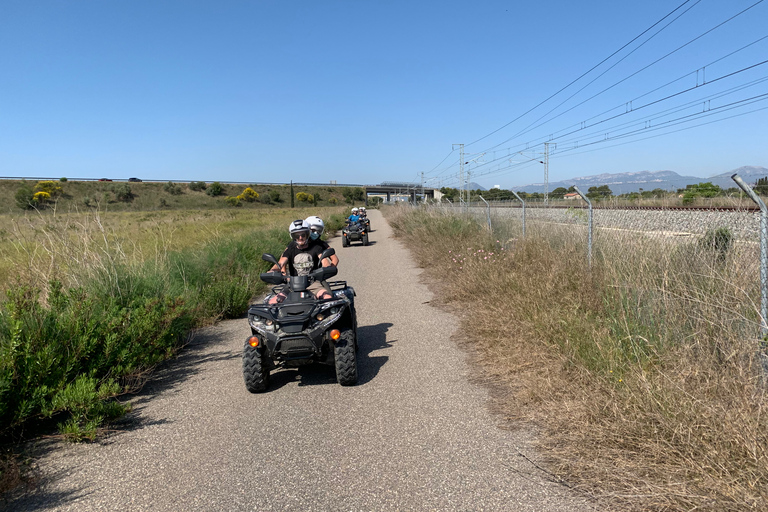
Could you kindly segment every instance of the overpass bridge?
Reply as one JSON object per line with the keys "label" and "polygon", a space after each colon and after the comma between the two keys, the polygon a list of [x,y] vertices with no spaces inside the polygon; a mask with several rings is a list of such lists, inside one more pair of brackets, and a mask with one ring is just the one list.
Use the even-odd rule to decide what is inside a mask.
{"label": "overpass bridge", "polygon": [[378,185],[365,185],[364,188],[366,196],[366,205],[368,202],[369,197],[380,197],[387,202],[391,202],[399,200],[408,200],[414,202],[423,194],[424,198],[435,199],[440,197],[441,193],[437,190],[431,187],[424,187],[419,183],[395,182],[383,182]]}

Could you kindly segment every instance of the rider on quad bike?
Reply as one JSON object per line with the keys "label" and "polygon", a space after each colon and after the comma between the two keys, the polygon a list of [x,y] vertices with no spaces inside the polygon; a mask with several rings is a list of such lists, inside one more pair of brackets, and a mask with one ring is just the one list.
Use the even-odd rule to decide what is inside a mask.
{"label": "rider on quad bike", "polygon": [[[335,266],[339,259],[334,255],[321,261],[319,256],[329,247],[327,243],[318,238],[312,241],[310,224],[304,220],[299,219],[292,222],[289,226],[289,231],[293,240],[287,247],[278,261],[271,269],[271,271],[281,271],[284,275],[295,276],[307,275],[321,266]],[[318,299],[325,299],[330,298],[330,293],[320,281],[313,281],[306,290],[312,292]],[[285,298],[285,293],[279,293],[270,299],[274,303],[282,302]]]}

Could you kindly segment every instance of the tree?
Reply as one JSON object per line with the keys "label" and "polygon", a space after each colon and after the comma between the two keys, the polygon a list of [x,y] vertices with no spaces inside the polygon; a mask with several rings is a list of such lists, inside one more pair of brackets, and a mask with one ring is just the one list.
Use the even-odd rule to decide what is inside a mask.
{"label": "tree", "polygon": [[709,198],[715,197],[722,194],[722,188],[709,182],[705,182],[694,185],[688,185],[683,194],[683,204],[688,204],[698,197]]}
{"label": "tree", "polygon": [[590,187],[586,196],[591,199],[603,199],[608,198],[612,196],[612,192],[607,185],[603,185],[596,187]]}
{"label": "tree", "polygon": [[439,189],[442,195],[447,199],[451,201],[453,201],[458,197],[459,193],[458,189],[454,188],[447,187],[443,187]]}
{"label": "tree", "polygon": [[365,198],[365,192],[362,188],[356,187],[355,188],[349,187],[342,187],[342,195],[344,196],[347,203],[352,204],[356,201],[363,201]]}
{"label": "tree", "polygon": [[563,199],[565,194],[568,192],[566,188],[562,187],[557,187],[551,192],[549,193],[550,197],[558,199]]}
{"label": "tree", "polygon": [[768,177],[758,178],[756,185],[752,188],[757,194],[762,195],[768,195]]}

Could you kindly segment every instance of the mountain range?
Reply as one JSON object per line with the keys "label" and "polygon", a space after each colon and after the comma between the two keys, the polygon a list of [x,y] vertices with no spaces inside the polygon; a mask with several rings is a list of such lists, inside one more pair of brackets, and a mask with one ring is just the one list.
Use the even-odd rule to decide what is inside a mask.
{"label": "mountain range", "polygon": [[[568,188],[576,185],[581,191],[586,193],[590,187],[607,185],[614,195],[637,192],[641,189],[647,191],[660,188],[660,189],[672,191],[683,188],[690,184],[696,184],[704,182],[710,182],[725,189],[738,186],[731,178],[732,174],[737,174],[748,184],[753,185],[759,178],[768,177],[768,168],[756,166],[743,166],[734,170],[706,178],[691,176],[682,176],[673,171],[646,171],[627,173],[606,173],[597,175],[573,178],[549,183],[548,190],[551,191],[559,187]],[[543,193],[546,189],[544,182],[515,187],[511,188],[516,191],[524,191],[528,193],[538,192]]]}

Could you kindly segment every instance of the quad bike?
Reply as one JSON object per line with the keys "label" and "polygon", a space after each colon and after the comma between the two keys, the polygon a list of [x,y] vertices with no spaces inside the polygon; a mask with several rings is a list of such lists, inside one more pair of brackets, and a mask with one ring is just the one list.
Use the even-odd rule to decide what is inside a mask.
{"label": "quad bike", "polygon": [[360,218],[360,222],[362,222],[365,226],[367,232],[370,232],[370,219],[366,216],[364,216]]}
{"label": "quad bike", "polygon": [[[243,372],[246,388],[252,393],[265,391],[268,387],[270,371],[282,367],[294,367],[316,363],[334,365],[338,384],[349,386],[355,384],[358,378],[357,361],[357,323],[354,305],[355,291],[343,281],[328,282],[333,298],[320,300],[306,289],[314,281],[323,281],[337,274],[336,266],[319,268],[304,276],[286,276],[278,271],[259,274],[262,281],[276,285],[262,304],[252,304],[247,313],[252,335],[245,341],[243,352]],[[270,298],[280,293],[286,296],[282,302],[270,304]],[[273,255],[265,254],[261,258],[276,265],[278,261]],[[334,249],[328,248],[321,256],[321,260],[335,254]]]}
{"label": "quad bike", "polygon": [[355,222],[347,222],[346,226],[342,230],[342,247],[348,247],[354,241],[360,241],[365,246],[369,245],[368,231],[364,223],[360,221]]}

